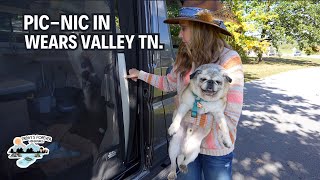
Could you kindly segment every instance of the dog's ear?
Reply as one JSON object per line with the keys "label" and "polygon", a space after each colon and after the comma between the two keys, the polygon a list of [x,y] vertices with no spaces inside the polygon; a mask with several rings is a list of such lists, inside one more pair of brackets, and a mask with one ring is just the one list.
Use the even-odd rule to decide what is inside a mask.
{"label": "dog's ear", "polygon": [[232,82],[232,79],[226,74],[223,75],[226,80],[230,83]]}
{"label": "dog's ear", "polygon": [[193,79],[194,77],[202,72],[201,70],[197,70],[190,75],[190,79]]}

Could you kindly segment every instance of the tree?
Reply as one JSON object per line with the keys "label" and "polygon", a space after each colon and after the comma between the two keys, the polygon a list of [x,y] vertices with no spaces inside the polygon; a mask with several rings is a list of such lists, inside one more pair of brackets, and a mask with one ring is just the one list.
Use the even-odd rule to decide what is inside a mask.
{"label": "tree", "polygon": [[234,1],[228,0],[228,4],[230,5],[240,21],[240,25],[229,23],[229,27],[234,37],[233,41],[231,43],[240,53],[244,58],[245,54],[240,52],[245,52],[248,50],[254,50],[258,55],[258,61],[262,61],[262,53],[266,52],[268,47],[272,44],[278,51],[278,47],[282,41],[291,42],[296,41],[298,44],[300,49],[305,51],[308,55],[309,53],[319,51],[320,37],[320,16],[318,12],[320,12],[320,5],[319,1],[312,0],[298,1],[288,0],[284,1],[268,0],[254,0],[248,1],[232,0]]}
{"label": "tree", "polygon": [[18,148],[16,152],[19,153],[24,153],[23,149],[22,148]]}
{"label": "tree", "polygon": [[27,153],[34,153],[33,149],[32,148],[28,148],[26,152]]}
{"label": "tree", "polygon": [[248,51],[253,50],[258,56],[258,62],[262,62],[262,54],[266,52],[271,43],[269,42],[270,38],[269,32],[270,32],[272,22],[277,18],[277,14],[270,10],[274,2],[275,1],[269,0],[262,1],[256,0],[248,1],[232,0],[228,0],[227,3],[231,8],[240,23],[239,24],[231,23],[226,23],[229,30],[233,35],[233,39],[229,40],[229,43],[240,53],[241,57],[245,60],[247,56],[246,55]]}
{"label": "tree", "polygon": [[274,46],[278,46],[280,40],[293,41],[297,41],[300,50],[304,50],[307,54],[318,51],[317,47],[320,43],[320,14],[319,16],[320,8],[320,4],[318,1],[308,0],[303,1],[279,1],[273,11],[278,14],[278,18],[273,25],[272,33],[274,37],[281,37],[273,39],[278,40],[273,42]]}
{"label": "tree", "polygon": [[[168,18],[170,18],[177,17],[179,14],[179,9],[180,9],[182,5],[180,1],[178,0],[168,0],[166,1],[167,7],[167,12]],[[170,31],[172,38],[173,44],[175,45],[179,45],[180,43],[180,39],[178,37],[180,29],[179,25],[170,25]]]}

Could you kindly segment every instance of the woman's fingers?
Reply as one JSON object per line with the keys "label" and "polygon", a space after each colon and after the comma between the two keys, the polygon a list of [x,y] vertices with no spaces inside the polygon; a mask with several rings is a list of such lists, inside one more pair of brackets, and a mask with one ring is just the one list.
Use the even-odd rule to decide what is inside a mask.
{"label": "woman's fingers", "polygon": [[136,82],[138,80],[138,76],[132,75],[128,75],[124,78],[129,79],[130,79]]}
{"label": "woman's fingers", "polygon": [[128,79],[129,78],[133,80],[133,81],[137,81],[139,75],[139,71],[137,69],[133,68],[129,70],[129,75],[128,75],[124,78]]}
{"label": "woman's fingers", "polygon": [[130,68],[132,69],[129,69],[129,73],[133,73],[131,72],[138,70],[134,68]]}
{"label": "woman's fingers", "polygon": [[125,77],[126,78],[128,79],[129,78],[133,79],[131,78],[137,78],[138,76],[134,74],[130,74]]}
{"label": "woman's fingers", "polygon": [[130,75],[133,74],[138,76],[140,71],[134,68],[133,68],[129,70],[129,73]]}

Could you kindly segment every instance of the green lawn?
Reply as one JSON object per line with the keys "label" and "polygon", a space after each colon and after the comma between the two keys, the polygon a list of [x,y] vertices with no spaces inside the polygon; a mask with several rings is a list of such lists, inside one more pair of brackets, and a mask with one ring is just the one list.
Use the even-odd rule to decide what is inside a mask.
{"label": "green lawn", "polygon": [[289,57],[286,57],[282,58],[264,58],[264,62],[258,64],[257,62],[253,60],[249,63],[243,64],[245,75],[245,82],[251,81],[251,80],[263,78],[269,76],[283,72],[299,69],[303,68],[320,66],[320,59],[311,58],[305,57]]}

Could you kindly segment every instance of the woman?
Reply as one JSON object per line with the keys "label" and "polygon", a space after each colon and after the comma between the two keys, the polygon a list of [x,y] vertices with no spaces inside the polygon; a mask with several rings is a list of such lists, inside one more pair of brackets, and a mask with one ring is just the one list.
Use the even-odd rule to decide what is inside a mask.
{"label": "woman", "polygon": [[172,70],[167,76],[159,76],[134,69],[130,69],[127,77],[135,81],[139,79],[144,81],[164,91],[177,91],[179,97],[190,81],[189,75],[199,66],[203,64],[214,63],[223,66],[227,71],[232,80],[227,97],[227,105],[225,110],[225,114],[233,144],[231,148],[226,148],[219,140],[220,129],[211,115],[207,114],[202,115],[197,118],[192,118],[189,112],[184,118],[184,121],[188,121],[204,128],[212,128],[210,133],[202,142],[201,151],[196,160],[188,165],[188,174],[183,174],[178,178],[185,179],[196,180],[201,179],[203,173],[205,180],[222,180],[232,179],[232,164],[234,145],[236,138],[236,128],[241,114],[243,98],[243,90],[244,80],[241,60],[237,52],[231,49],[223,39],[222,34],[231,35],[227,30],[222,21],[217,20],[216,17],[230,17],[230,14],[224,14],[223,5],[217,1],[185,1],[183,5],[184,7],[180,9],[179,17],[165,20],[164,23],[175,24],[180,24],[181,28],[179,36],[182,41],[179,48],[176,61]]}

